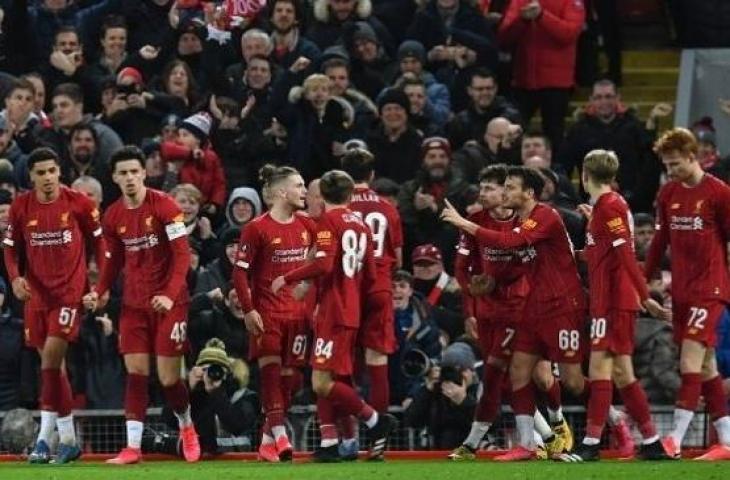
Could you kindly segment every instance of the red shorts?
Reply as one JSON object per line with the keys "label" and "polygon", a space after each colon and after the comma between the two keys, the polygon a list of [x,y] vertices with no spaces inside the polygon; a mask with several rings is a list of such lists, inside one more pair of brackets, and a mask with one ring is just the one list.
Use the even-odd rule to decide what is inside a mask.
{"label": "red shorts", "polygon": [[47,337],[56,337],[61,338],[69,342],[75,341],[78,336],[80,329],[80,325],[83,320],[83,310],[81,304],[76,304],[59,307],[42,309],[34,308],[26,304],[24,315],[25,338],[27,346],[39,349],[43,348]]}
{"label": "red shorts", "polygon": [[715,300],[688,303],[675,301],[673,305],[673,315],[674,337],[676,343],[680,345],[683,339],[688,339],[693,340],[703,344],[709,347],[715,347],[717,342],[716,329],[727,305],[725,303]]}
{"label": "red shorts", "polygon": [[311,365],[313,369],[328,371],[340,376],[349,376],[353,374],[354,368],[353,358],[358,329],[340,325],[333,325],[329,322],[324,322],[320,320],[315,320],[314,327],[314,338]]}
{"label": "red shorts", "polygon": [[632,355],[634,348],[634,335],[637,312],[624,310],[610,310],[606,316],[591,319],[590,340],[590,351],[607,351],[617,355]]}
{"label": "red shorts", "polygon": [[306,365],[310,338],[307,319],[277,319],[262,315],[264,326],[264,335],[256,336],[249,334],[249,359],[254,360],[262,357],[271,356],[281,357],[282,365],[286,367],[302,367]]}
{"label": "red shorts", "polygon": [[518,325],[513,346],[513,350],[542,357],[555,363],[582,363],[585,347],[585,334],[584,330],[585,318],[585,313],[581,310],[547,317],[529,315]]}
{"label": "red shorts", "polygon": [[514,336],[516,332],[515,325],[511,322],[495,320],[478,320],[477,325],[480,349],[485,360],[489,357],[500,359],[508,362],[512,358]]}
{"label": "red shorts", "polygon": [[149,309],[141,309],[123,306],[121,310],[119,332],[120,353],[124,354],[143,353],[174,357],[182,355],[188,351],[189,347],[187,336],[187,322],[188,304],[179,305],[175,304],[169,312],[159,313]]}
{"label": "red shorts", "polygon": [[396,351],[397,347],[397,341],[395,337],[394,324],[393,296],[391,291],[379,291],[368,296],[366,300],[365,310],[358,336],[358,344],[363,347],[371,349],[384,354],[390,354]]}

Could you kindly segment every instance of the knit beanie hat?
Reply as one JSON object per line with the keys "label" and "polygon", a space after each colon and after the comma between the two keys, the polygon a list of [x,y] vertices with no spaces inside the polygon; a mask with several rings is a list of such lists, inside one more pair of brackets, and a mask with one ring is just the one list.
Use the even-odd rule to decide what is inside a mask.
{"label": "knit beanie hat", "polygon": [[352,35],[353,42],[360,40],[364,40],[379,44],[378,38],[374,30],[371,25],[366,22],[362,21],[355,22],[355,29]]}
{"label": "knit beanie hat", "polygon": [[117,83],[120,83],[123,78],[128,77],[132,78],[135,84],[143,85],[143,77],[140,71],[133,67],[125,67],[118,72],[117,77]]}
{"label": "knit beanie hat", "polygon": [[419,60],[421,64],[425,64],[426,56],[426,52],[423,44],[415,40],[407,40],[402,42],[398,49],[397,58],[399,62],[408,57],[413,57]]}
{"label": "knit beanie hat", "polygon": [[225,343],[221,340],[217,338],[212,338],[207,341],[205,348],[201,351],[196,362],[196,366],[211,364],[214,364],[222,366],[229,369],[231,365],[231,361],[226,352],[225,347]]}
{"label": "knit beanie hat", "polygon": [[421,146],[421,150],[422,156],[425,156],[428,151],[435,149],[439,149],[444,150],[447,156],[451,157],[451,147],[449,142],[445,137],[434,136],[424,139]]}
{"label": "knit beanie hat", "polygon": [[206,112],[199,112],[183,120],[183,121],[179,127],[187,130],[199,139],[202,144],[206,142],[210,133],[212,122],[210,115]]}
{"label": "knit beanie hat", "polygon": [[407,113],[410,112],[410,102],[406,94],[402,90],[395,88],[388,88],[378,97],[378,109],[379,113],[382,113],[382,109],[388,104],[396,104],[401,106]]}
{"label": "knit beanie hat", "polygon": [[455,342],[447,347],[442,353],[441,360],[441,366],[444,367],[449,366],[456,367],[460,369],[473,369],[476,362],[476,357],[471,347],[467,344],[463,342]]}

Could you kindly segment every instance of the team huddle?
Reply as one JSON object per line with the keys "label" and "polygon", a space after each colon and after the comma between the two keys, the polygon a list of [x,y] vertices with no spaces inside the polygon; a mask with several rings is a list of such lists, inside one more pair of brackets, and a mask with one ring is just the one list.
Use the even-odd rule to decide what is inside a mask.
{"label": "team huddle", "polygon": [[[695,158],[697,142],[688,130],[677,128],[666,132],[655,145],[670,178],[658,194],[656,232],[642,269],[634,254],[632,217],[625,200],[613,189],[620,161],[612,151],[594,150],[584,158],[581,181],[591,203],[579,208],[588,219],[585,250],[575,252],[559,213],[538,200],[545,183],[537,169],[491,165],[480,173],[479,211],[465,218],[446,201],[440,218],[461,230],[454,270],[463,291],[466,329],[476,335],[484,360],[483,391],[468,438],[448,456],[454,460],[473,460],[485,435],[500,415],[504,382],[509,384],[518,437],[516,446],[494,460],[517,461],[547,457],[568,462],[599,460],[601,435],[606,425],[616,430],[622,456],[654,460],[680,459],[682,442],[702,395],[719,440],[700,460],[730,460],[730,418],[714,355],[716,325],[730,297],[726,244],[730,236],[730,187],[703,170]],[[374,176],[374,157],[358,146],[344,153],[341,170],[328,171],[317,181],[321,199],[308,197],[303,177],[290,166],[262,168],[263,196],[270,210],[243,226],[231,281],[250,337],[249,358],[258,362],[264,417],[258,458],[267,462],[291,461],[294,452],[285,427],[285,418],[296,382],[295,370],[310,366],[322,441],[313,460],[324,462],[358,459],[358,425],[361,421],[369,430],[368,460],[381,460],[397,420],[388,413],[388,355],[396,350],[391,274],[401,263],[403,239],[397,208],[368,188]],[[80,457],[71,412],[71,392],[63,361],[68,344],[77,337],[82,312],[104,307],[119,273],[123,273],[120,348],[127,370],[125,406],[127,445],[109,464],[139,463],[152,355],[166,401],[178,418],[184,458],[191,463],[200,459],[200,446],[190,413],[188,390],[180,377],[186,342],[188,296],[185,279],[191,261],[181,212],[169,195],[145,187],[144,154],[135,147],[125,147],[113,155],[110,170],[123,195],[101,216],[86,197],[60,184],[59,158],[51,149],[35,149],[28,161],[33,188],[12,203],[4,254],[15,295],[25,302],[26,341],[41,353],[41,426],[30,463],[67,463]],[[671,434],[661,439],[651,418],[648,400],[632,369],[634,326],[639,309],[672,323],[680,352],[681,381]],[[587,435],[577,443],[561,411],[562,387],[587,404]],[[671,251],[672,307],[667,309],[651,297],[647,286],[668,247]],[[624,415],[611,406],[614,385],[643,439],[636,452]],[[362,360],[370,387],[367,400],[361,398],[352,382],[356,361]],[[100,272],[98,284],[88,289],[86,248],[92,246]],[[306,201],[321,202],[319,218],[303,214]],[[577,265],[587,263],[589,294],[585,293]],[[61,442],[52,459],[49,440],[57,426]],[[547,420],[537,407],[537,391],[546,399]],[[559,381],[553,373],[552,364],[559,366]],[[582,367],[588,359],[587,378]]]}

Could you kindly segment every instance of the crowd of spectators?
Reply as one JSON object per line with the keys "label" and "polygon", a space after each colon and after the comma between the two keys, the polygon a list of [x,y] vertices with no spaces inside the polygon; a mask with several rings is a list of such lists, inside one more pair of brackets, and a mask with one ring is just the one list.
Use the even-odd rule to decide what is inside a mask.
{"label": "crowd of spectators", "polygon": [[[405,421],[412,426],[432,426],[437,448],[452,448],[468,429],[479,388],[475,367],[480,354],[465,329],[458,284],[450,274],[458,232],[438,219],[446,198],[462,212],[477,212],[477,177],[482,167],[496,163],[539,167],[548,182],[542,199],[560,210],[575,246],[583,244],[584,219],[574,211],[583,194],[573,180],[585,154],[596,147],[617,151],[622,165],[617,185],[637,214],[638,253],[644,252],[654,197],[661,180],[661,168],[651,149],[658,126],[672,109],[661,103],[643,120],[620,99],[620,65],[608,80],[589,74],[590,98],[569,129],[565,124],[576,76],[576,49],[582,35],[595,34],[598,1],[564,0],[256,0],[225,2],[150,0],[6,0],[1,2],[0,93],[5,105],[0,114],[0,230],[6,230],[8,207],[17,193],[30,188],[26,157],[37,146],[51,146],[61,155],[64,182],[85,192],[103,209],[120,196],[108,169],[110,155],[125,143],[139,145],[145,153],[148,185],[170,192],[184,212],[193,260],[189,269],[191,366],[214,338],[222,339],[227,355],[245,364],[248,341],[240,309],[231,298],[231,271],[241,226],[266,209],[257,172],[264,163],[294,165],[309,182],[337,166],[348,141],[357,140],[376,156],[374,189],[397,205],[404,229],[404,269],[394,275],[395,326],[400,348],[390,359],[392,404],[406,407]],[[104,312],[89,315],[68,360],[77,408],[121,408],[125,372],[117,350],[118,291]],[[37,354],[23,346],[22,306],[12,295],[3,266],[0,281],[0,410],[37,406]],[[725,163],[716,150],[711,120],[696,124],[707,168],[727,178]],[[247,393],[246,415],[256,403],[256,372],[247,368],[224,387],[231,395]],[[651,356],[638,376],[656,384],[656,400],[673,397],[660,360]],[[189,381],[197,399],[211,393],[210,384],[203,387],[193,368]],[[647,319],[647,342],[660,342],[663,327]],[[439,372],[455,370],[462,381],[439,381]],[[657,296],[666,291],[667,277],[654,282]],[[531,128],[537,110],[543,127]],[[308,195],[317,196],[315,181]]]}

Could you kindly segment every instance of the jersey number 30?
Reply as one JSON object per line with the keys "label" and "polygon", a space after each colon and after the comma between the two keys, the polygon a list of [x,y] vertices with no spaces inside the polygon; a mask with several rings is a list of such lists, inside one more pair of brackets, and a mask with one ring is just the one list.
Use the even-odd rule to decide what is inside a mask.
{"label": "jersey number 30", "polygon": [[345,230],[342,236],[342,265],[343,271],[347,277],[352,278],[361,270],[363,261],[367,247],[367,235],[364,233],[357,233],[352,230]]}

